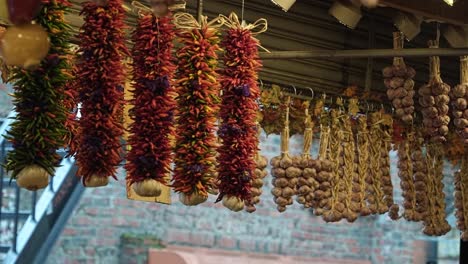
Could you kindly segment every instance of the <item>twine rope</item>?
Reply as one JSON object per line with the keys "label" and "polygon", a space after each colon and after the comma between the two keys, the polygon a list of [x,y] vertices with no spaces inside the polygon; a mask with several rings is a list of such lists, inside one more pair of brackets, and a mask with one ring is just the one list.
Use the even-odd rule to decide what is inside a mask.
{"label": "twine rope", "polygon": [[206,27],[218,28],[224,25],[225,22],[223,18],[219,17],[219,16],[214,19],[210,21],[208,21],[208,17],[206,16],[202,16],[200,22],[198,22],[196,18],[190,14],[186,13],[178,13],[174,14],[174,23],[178,28],[183,29],[191,30],[192,29],[200,29]]}
{"label": "twine rope", "polygon": [[[242,20],[242,21],[238,18],[237,14],[233,13],[232,12],[229,16],[221,15],[218,16],[223,20],[223,24],[232,29],[241,29],[250,31],[252,35],[254,37],[267,31],[268,29],[268,23],[266,19],[265,18],[261,18],[256,21],[253,23],[249,24]],[[262,49],[269,53],[270,53],[270,51],[264,47],[260,45],[260,43],[257,39],[257,46]]]}
{"label": "twine rope", "polygon": [[289,127],[289,119],[290,105],[291,99],[288,95],[286,102],[286,113],[284,125],[284,128],[281,134],[281,155],[282,157],[290,155],[289,154],[289,132],[290,134]]}
{"label": "twine rope", "polygon": [[132,1],[131,4],[132,8],[132,12],[136,14],[140,17],[143,17],[150,14],[153,14],[153,12],[152,8],[141,3],[137,1]]}

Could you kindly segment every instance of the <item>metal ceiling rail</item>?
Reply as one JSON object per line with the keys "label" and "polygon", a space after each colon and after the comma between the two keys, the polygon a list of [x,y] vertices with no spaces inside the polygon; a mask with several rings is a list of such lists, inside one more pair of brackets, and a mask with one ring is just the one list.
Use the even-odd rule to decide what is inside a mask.
{"label": "metal ceiling rail", "polygon": [[394,49],[373,49],[351,50],[326,50],[322,49],[318,50],[300,51],[284,51],[260,52],[260,57],[264,60],[277,60],[300,59],[329,58],[376,58],[399,57],[423,57],[438,56],[445,57],[464,56],[468,55],[468,48],[412,48],[410,49],[402,49],[398,50]]}

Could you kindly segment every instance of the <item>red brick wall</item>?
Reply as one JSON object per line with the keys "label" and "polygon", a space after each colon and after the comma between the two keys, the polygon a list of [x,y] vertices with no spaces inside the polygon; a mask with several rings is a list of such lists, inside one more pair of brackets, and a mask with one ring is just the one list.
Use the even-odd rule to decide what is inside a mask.
{"label": "red brick wall", "polygon": [[[259,253],[324,258],[336,258],[356,260],[369,260],[375,263],[412,263],[415,247],[413,235],[420,230],[420,225],[403,222],[392,222],[386,217],[367,217],[352,224],[344,223],[327,224],[296,204],[282,214],[276,213],[270,192],[270,178],[263,196],[263,202],[254,214],[231,212],[220,205],[213,205],[213,199],[198,207],[186,207],[177,202],[170,206],[150,203],[135,202],[126,199],[123,173],[118,182],[114,182],[108,187],[100,189],[90,189],[86,191],[56,244],[49,258],[48,263],[119,263],[119,247],[121,234],[126,233],[155,235],[167,244]],[[273,136],[263,141],[262,150],[270,158],[279,152],[279,137]],[[293,141],[292,150],[297,152],[301,149],[299,141]]]}

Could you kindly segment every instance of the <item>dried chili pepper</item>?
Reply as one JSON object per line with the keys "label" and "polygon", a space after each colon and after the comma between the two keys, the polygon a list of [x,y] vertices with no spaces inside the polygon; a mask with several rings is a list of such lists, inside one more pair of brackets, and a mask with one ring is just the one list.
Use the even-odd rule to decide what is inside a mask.
{"label": "dried chili pepper", "polygon": [[36,19],[37,23],[41,25],[49,34],[51,47],[47,56],[36,69],[30,70],[14,68],[12,74],[12,80],[15,91],[13,96],[17,115],[6,137],[13,144],[14,150],[8,153],[5,167],[7,171],[12,171],[12,178],[16,178],[20,186],[33,190],[46,187],[48,183],[48,176],[54,176],[55,168],[61,163],[61,157],[56,151],[65,145],[67,131],[65,125],[67,117],[67,110],[64,106],[64,86],[68,81],[70,77],[67,72],[70,68],[69,62],[66,58],[70,47],[70,28],[64,20],[64,15],[70,5],[69,1],[43,1],[43,7]]}
{"label": "dried chili pepper", "polygon": [[178,39],[182,47],[177,51],[178,67],[179,71],[177,76],[178,108],[174,165],[173,186],[175,191],[181,194],[181,201],[187,205],[195,205],[206,201],[209,192],[213,187],[215,173],[216,153],[217,142],[215,134],[216,124],[216,116],[219,106],[219,87],[216,70],[218,57],[215,52],[219,50],[219,34],[217,29],[203,25],[201,29],[195,28],[179,32]]}
{"label": "dried chili pepper", "polygon": [[[70,80],[64,87],[64,91],[65,97],[64,102],[64,106],[68,111],[67,119],[65,123],[65,128],[66,126],[68,132],[66,138],[65,147],[67,147],[67,156],[69,157],[75,155],[77,146],[76,137],[78,133],[78,99],[79,93],[76,86],[76,81],[73,76],[74,74],[70,75]],[[72,58],[70,58],[70,63],[72,63]]]}
{"label": "dried chili pepper", "polygon": [[[258,135],[256,123],[260,92],[257,84],[258,72],[261,66],[258,54],[258,40],[254,38],[250,30],[238,25],[228,30],[222,44],[225,51],[223,60],[225,66],[222,72],[221,84],[223,93],[220,113],[221,125],[218,133],[223,142],[218,151],[218,160],[219,166],[218,170],[219,194],[218,201],[223,200],[223,204],[233,211],[241,211],[244,207],[244,203],[249,203],[252,195],[251,190],[252,182],[256,177],[255,173],[256,163],[255,156],[258,150]],[[236,202],[226,202],[230,199]]]}
{"label": "dried chili pepper", "polygon": [[122,150],[120,139],[123,133],[122,117],[123,95],[123,85],[125,77],[123,63],[121,62],[122,56],[128,53],[124,40],[124,11],[121,0],[108,0],[106,4],[101,6],[93,2],[84,3],[81,14],[85,14],[84,23],[78,36],[80,43],[80,54],[76,67],[76,77],[79,90],[79,100],[82,105],[79,132],[77,136],[78,143],[76,156],[77,164],[79,168],[77,174],[82,177],[85,186],[100,186],[108,184],[108,176],[116,177],[116,166],[120,163]]}
{"label": "dried chili pepper", "polygon": [[154,187],[152,191],[145,188],[134,188],[137,193],[142,196],[158,196],[161,190],[157,182],[166,185],[169,177],[172,158],[172,151],[170,139],[174,132],[174,113],[176,105],[174,88],[171,84],[175,70],[172,54],[173,42],[176,33],[170,16],[157,18],[152,13],[140,18],[132,38],[135,44],[132,50],[133,66],[133,98],[131,102],[133,106],[129,113],[133,121],[130,130],[129,144],[131,148],[127,156],[126,166],[128,179],[130,184],[141,182],[140,187]]}

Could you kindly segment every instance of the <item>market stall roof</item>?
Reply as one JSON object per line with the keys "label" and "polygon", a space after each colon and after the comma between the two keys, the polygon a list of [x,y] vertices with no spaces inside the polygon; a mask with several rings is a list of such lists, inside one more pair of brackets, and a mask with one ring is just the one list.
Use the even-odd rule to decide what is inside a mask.
{"label": "market stall roof", "polygon": [[[392,33],[395,29],[392,20],[392,16],[397,10],[393,8],[378,8],[370,10],[364,9],[364,16],[356,29],[351,30],[342,25],[334,18],[327,13],[334,1],[330,0],[298,0],[287,14],[268,0],[250,0],[245,2],[244,18],[250,23],[260,18],[266,18],[269,24],[268,31],[258,36],[263,46],[272,51],[286,51],[372,49],[392,49]],[[329,94],[341,94],[348,84],[353,84],[361,88],[368,86],[373,90],[383,94],[385,88],[382,81],[381,72],[382,68],[391,64],[390,58],[384,58],[376,60],[370,65],[366,59],[346,58],[317,58],[311,59],[266,60],[260,76],[264,82],[271,82],[286,86],[294,85],[306,95],[311,87],[316,93],[325,92]],[[212,18],[221,13],[226,15],[233,11],[240,15],[242,1],[223,0],[205,1],[204,8],[204,14]],[[405,48],[427,48],[427,40],[435,38],[435,26],[424,22],[420,34],[410,42],[405,44]],[[442,61],[442,69],[445,80],[452,84],[458,83],[458,59],[454,57],[444,57]],[[427,81],[427,68],[428,58],[408,58],[407,62],[417,70],[416,83],[421,84]],[[72,14],[67,17],[76,33],[83,21],[79,14],[83,0],[73,0]],[[136,25],[136,15],[129,11],[127,18],[127,23],[130,32]],[[187,0],[187,11],[195,15],[197,0]],[[441,47],[449,47],[442,38]],[[372,78],[365,78],[370,69]],[[442,0],[433,0],[443,4]],[[125,1],[128,6],[132,1]],[[425,2],[416,0],[411,2]]]}
{"label": "market stall roof", "polygon": [[428,18],[457,25],[468,25],[468,18],[467,14],[468,10],[468,0],[459,0],[455,2],[453,6],[448,5],[442,0],[380,0],[381,4],[390,7],[418,15]]}

